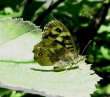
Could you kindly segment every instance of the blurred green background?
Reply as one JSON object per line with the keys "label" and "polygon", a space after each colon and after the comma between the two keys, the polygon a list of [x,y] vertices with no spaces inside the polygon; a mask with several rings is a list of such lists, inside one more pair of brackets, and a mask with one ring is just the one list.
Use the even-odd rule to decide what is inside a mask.
{"label": "blurred green background", "polygon": [[[27,20],[32,22],[39,26],[43,29],[44,25],[48,22],[55,19],[59,20],[65,24],[67,26],[71,33],[73,37],[76,44],[78,50],[80,54],[87,55],[87,63],[89,63],[93,64],[92,68],[99,76],[103,78],[96,87],[100,90],[98,90],[94,92],[95,93],[90,96],[93,97],[110,97],[110,0],[1,0],[0,3],[0,19],[6,17],[19,18],[23,18],[23,20]],[[30,94],[19,91],[14,91],[6,89],[0,88],[0,97],[42,97],[44,96]],[[90,40],[92,40],[87,47],[86,46]],[[85,46],[87,48],[84,50]]]}

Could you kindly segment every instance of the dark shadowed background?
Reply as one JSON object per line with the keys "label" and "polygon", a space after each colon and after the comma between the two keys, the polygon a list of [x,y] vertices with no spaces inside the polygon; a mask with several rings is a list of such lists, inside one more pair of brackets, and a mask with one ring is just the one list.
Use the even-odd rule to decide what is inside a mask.
{"label": "dark shadowed background", "polygon": [[[80,55],[81,54],[84,49],[83,55],[87,55],[87,63],[89,63],[93,64],[92,68],[99,76],[103,78],[99,83],[96,88],[100,89],[94,93],[91,97],[110,97],[110,8],[110,0],[1,0],[0,3],[0,19],[2,18],[11,16],[13,18],[23,18],[23,20],[27,20],[32,22],[39,26],[43,29],[44,25],[50,21],[56,19],[60,21],[66,25],[70,31],[74,39],[76,45]],[[0,88],[0,97],[42,97],[44,96],[30,94],[19,91],[14,91],[6,89]],[[86,46],[91,39],[93,41],[86,47]],[[85,46],[86,48],[84,51]]]}

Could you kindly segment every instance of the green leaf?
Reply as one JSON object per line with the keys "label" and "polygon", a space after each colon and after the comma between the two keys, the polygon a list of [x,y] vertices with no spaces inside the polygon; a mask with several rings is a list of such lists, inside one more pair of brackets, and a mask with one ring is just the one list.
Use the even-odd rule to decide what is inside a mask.
{"label": "green leaf", "polygon": [[101,46],[101,53],[105,59],[110,60],[109,51],[109,49],[104,46]]}
{"label": "green leaf", "polygon": [[19,90],[31,93],[38,94],[48,97],[59,97],[57,96],[62,97],[60,96],[67,97],[90,97],[90,93],[91,95],[96,89],[95,85],[101,78],[97,75],[93,72],[95,71],[90,70],[91,66],[90,64],[87,64],[83,61],[81,61],[76,65],[80,67],[78,68],[72,68],[69,70],[65,70],[60,72],[56,71],[53,70],[53,66],[44,66],[44,67],[37,64],[33,59],[33,55],[32,51],[35,44],[36,44],[40,41],[41,37],[41,31],[38,27],[31,23],[26,21],[24,21],[21,19],[16,19],[7,18],[0,20],[0,26],[2,26],[0,30],[0,37],[1,41],[0,50],[0,87],[6,88],[14,90]]}
{"label": "green leaf", "polygon": [[0,29],[1,29],[0,34],[1,38],[0,39],[1,44],[0,47],[0,60],[3,61],[11,61],[15,62],[30,61],[32,60],[33,62],[33,56],[32,58],[33,54],[32,51],[35,44],[39,42],[41,38],[41,32],[40,34],[41,30],[40,31],[39,27],[35,27],[35,25],[28,22],[26,20],[24,23],[22,19],[15,19],[11,20],[11,18],[5,18],[0,21],[1,28]]}
{"label": "green leaf", "polygon": [[106,25],[101,25],[100,29],[98,31],[99,35],[100,34],[104,32],[106,32],[110,33],[110,24]]}

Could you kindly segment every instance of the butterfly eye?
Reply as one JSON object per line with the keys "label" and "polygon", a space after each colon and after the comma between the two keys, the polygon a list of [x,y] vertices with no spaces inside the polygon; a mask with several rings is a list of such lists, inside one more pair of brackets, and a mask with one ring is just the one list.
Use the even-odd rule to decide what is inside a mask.
{"label": "butterfly eye", "polygon": [[59,28],[54,29],[58,32],[59,32],[63,31]]}

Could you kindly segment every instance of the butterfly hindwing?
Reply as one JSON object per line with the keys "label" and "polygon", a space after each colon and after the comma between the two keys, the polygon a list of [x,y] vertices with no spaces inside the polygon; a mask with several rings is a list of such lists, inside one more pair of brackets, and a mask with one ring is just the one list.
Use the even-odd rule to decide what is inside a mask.
{"label": "butterfly hindwing", "polygon": [[61,60],[67,60],[65,61],[72,60],[73,60],[71,56],[74,54],[71,53],[65,48],[61,45],[52,41],[48,39],[43,39],[43,40],[34,46],[34,51],[33,49],[34,55],[34,60],[38,62],[40,65],[45,66],[49,66],[53,65],[57,62]]}

